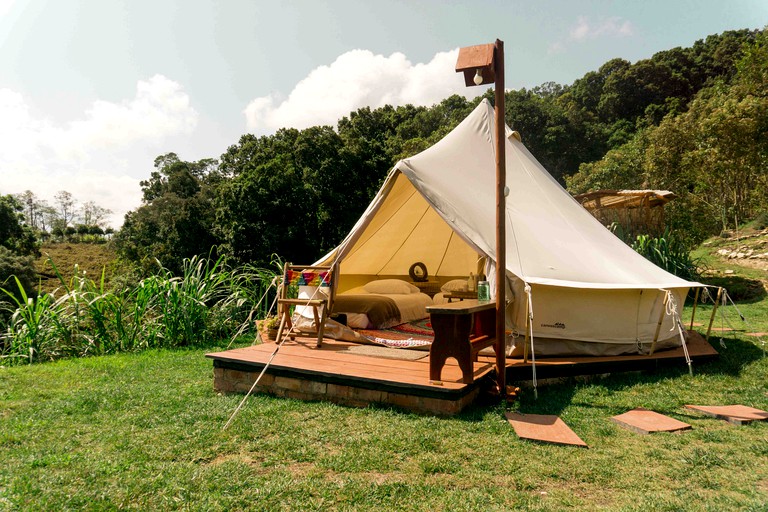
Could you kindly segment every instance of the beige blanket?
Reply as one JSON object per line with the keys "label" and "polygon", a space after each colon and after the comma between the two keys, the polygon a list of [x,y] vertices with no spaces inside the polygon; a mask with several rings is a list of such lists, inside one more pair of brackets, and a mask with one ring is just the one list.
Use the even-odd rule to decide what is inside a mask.
{"label": "beige blanket", "polygon": [[333,307],[333,313],[362,313],[367,315],[370,323],[376,328],[380,328],[380,326],[389,326],[399,324],[401,320],[401,315],[399,310],[395,301],[388,297],[374,294],[362,294],[358,295],[350,294],[337,294],[334,300]]}

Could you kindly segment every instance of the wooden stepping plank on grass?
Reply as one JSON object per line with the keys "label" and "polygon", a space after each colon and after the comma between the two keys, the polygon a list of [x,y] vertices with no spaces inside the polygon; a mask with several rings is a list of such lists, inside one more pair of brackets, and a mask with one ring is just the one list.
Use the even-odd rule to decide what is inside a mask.
{"label": "wooden stepping plank on grass", "polygon": [[768,412],[758,409],[741,405],[715,406],[685,405],[689,409],[695,410],[710,416],[725,420],[731,423],[739,425],[747,424],[754,421],[768,420]]}
{"label": "wooden stepping plank on grass", "polygon": [[692,429],[691,425],[653,411],[643,408],[636,408],[625,413],[612,417],[611,420],[623,427],[640,434],[649,434],[653,432],[673,432]]}
{"label": "wooden stepping plank on grass", "polygon": [[557,444],[572,445],[587,448],[587,444],[576,435],[558,416],[551,415],[524,414],[508,412],[505,416],[514,429],[519,438]]}

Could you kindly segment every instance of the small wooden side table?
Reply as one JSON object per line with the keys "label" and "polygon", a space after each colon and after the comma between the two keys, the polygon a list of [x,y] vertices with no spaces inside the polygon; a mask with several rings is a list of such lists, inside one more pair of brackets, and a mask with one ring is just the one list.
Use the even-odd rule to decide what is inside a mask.
{"label": "small wooden side table", "polygon": [[437,381],[441,380],[441,372],[447,358],[454,357],[457,361],[462,372],[462,382],[471,384],[474,380],[473,362],[477,359],[477,354],[481,349],[491,346],[495,347],[495,331],[496,303],[491,301],[480,302],[475,299],[468,299],[458,302],[430,306],[426,309],[430,313],[432,327],[434,332],[434,339],[430,347],[430,380]]}

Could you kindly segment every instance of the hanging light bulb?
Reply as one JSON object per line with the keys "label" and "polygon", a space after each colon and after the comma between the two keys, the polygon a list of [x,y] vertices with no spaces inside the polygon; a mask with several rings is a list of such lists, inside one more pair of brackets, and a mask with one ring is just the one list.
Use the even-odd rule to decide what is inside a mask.
{"label": "hanging light bulb", "polygon": [[482,73],[480,68],[477,68],[476,73],[473,79],[475,85],[481,85],[483,81],[483,78]]}

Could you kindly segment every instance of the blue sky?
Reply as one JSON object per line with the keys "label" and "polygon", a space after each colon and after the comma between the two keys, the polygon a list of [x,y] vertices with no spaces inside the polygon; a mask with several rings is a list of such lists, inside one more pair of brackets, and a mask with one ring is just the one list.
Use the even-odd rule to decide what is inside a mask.
{"label": "blue sky", "polygon": [[497,37],[505,42],[507,88],[529,88],[548,81],[568,84],[616,56],[634,62],[675,46],[688,46],[708,35],[741,28],[761,29],[768,24],[768,0],[564,1],[368,1],[154,0],[0,0],[0,195],[30,190],[52,203],[55,192],[67,189],[80,203],[91,200],[114,211],[110,224],[119,228],[125,212],[140,205],[140,181],[149,177],[155,156],[173,151],[186,161],[219,156],[244,133],[268,134],[283,126],[335,125],[337,119],[360,107],[410,103],[429,106],[454,93],[472,95],[481,93],[480,88],[467,89],[453,69],[458,47],[493,42]]}

